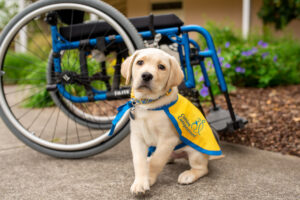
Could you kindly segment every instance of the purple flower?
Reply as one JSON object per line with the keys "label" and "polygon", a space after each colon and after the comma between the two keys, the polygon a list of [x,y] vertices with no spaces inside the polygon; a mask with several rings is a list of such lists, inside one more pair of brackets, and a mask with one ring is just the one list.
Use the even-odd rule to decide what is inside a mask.
{"label": "purple flower", "polygon": [[249,52],[248,51],[244,51],[240,54],[242,54],[242,56],[249,56]]}
{"label": "purple flower", "polygon": [[269,55],[269,54],[270,53],[266,52],[262,54],[262,58],[264,59],[265,57]]}
{"label": "purple flower", "polygon": [[260,44],[260,46],[264,43],[261,39],[258,43],[259,46]]}
{"label": "purple flower", "polygon": [[273,58],[273,61],[276,62],[277,62],[278,56],[276,54]]}
{"label": "purple flower", "polygon": [[252,50],[248,50],[250,51],[244,51],[242,52],[242,56],[246,56],[247,57],[252,55],[253,54]]}
{"label": "purple flower", "polygon": [[230,68],[232,66],[228,63],[226,63],[224,67],[226,68]]}
{"label": "purple flower", "polygon": [[268,43],[266,43],[261,40],[258,42],[258,45],[262,47],[262,48],[266,48],[268,45]]}
{"label": "purple flower", "polygon": [[254,54],[259,50],[255,47],[254,47],[250,50],[252,54]]}
{"label": "purple flower", "polygon": [[213,67],[214,67],[213,63],[210,61],[207,62],[208,68]]}
{"label": "purple flower", "polygon": [[242,53],[242,56],[247,56],[245,57],[250,56],[256,53],[258,50],[256,47],[254,47],[250,50],[246,51],[242,51],[241,55]]}
{"label": "purple flower", "polygon": [[217,54],[220,54],[221,52],[221,48],[219,48],[217,52]]}
{"label": "purple flower", "polygon": [[224,59],[223,57],[219,57],[219,62],[221,67],[223,64],[223,62],[221,62],[225,60]]}
{"label": "purple flower", "polygon": [[204,80],[204,77],[201,75],[198,80],[200,82]]}
{"label": "purple flower", "polygon": [[239,73],[245,73],[245,68],[243,68],[239,66],[235,68],[235,71]]}
{"label": "purple flower", "polygon": [[209,92],[207,87],[203,85],[203,87],[200,91],[200,95],[203,97],[204,97],[208,96]]}
{"label": "purple flower", "polygon": [[226,49],[227,48],[230,46],[230,42],[226,42],[225,45]]}

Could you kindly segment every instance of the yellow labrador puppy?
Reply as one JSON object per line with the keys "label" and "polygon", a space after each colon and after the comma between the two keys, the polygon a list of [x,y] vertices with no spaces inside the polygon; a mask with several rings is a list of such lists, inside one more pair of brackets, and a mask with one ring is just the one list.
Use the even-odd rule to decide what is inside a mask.
{"label": "yellow labrador puppy", "polygon": [[[132,83],[132,89],[135,99],[148,99],[152,103],[137,103],[131,114],[132,120],[130,120],[131,132],[130,140],[133,157],[133,161],[135,176],[134,182],[131,187],[131,192],[135,194],[144,193],[155,183],[158,175],[162,170],[168,161],[176,145],[180,144],[181,142],[175,128],[170,120],[162,110],[151,110],[168,104],[176,100],[178,93],[177,87],[182,81],[184,77],[183,73],[176,59],[163,51],[158,49],[149,48],[147,49],[139,50],[125,60],[122,65],[121,72],[126,79],[127,83]],[[208,173],[208,155],[202,153],[194,149],[189,146],[185,146],[176,152],[186,152],[191,169],[183,172],[179,175],[178,180],[179,184],[188,184],[192,183],[201,177]],[[149,160],[147,158],[148,146],[156,146],[156,150]]]}

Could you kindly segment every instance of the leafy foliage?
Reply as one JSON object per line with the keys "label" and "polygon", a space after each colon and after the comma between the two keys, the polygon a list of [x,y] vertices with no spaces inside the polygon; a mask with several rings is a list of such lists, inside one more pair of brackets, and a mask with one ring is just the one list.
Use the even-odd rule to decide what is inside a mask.
{"label": "leafy foliage", "polygon": [[[252,34],[249,41],[244,41],[241,37],[237,35],[228,27],[222,27],[209,23],[206,27],[208,31],[212,34],[218,53],[219,60],[224,74],[225,79],[228,85],[229,91],[234,89],[235,86],[250,87],[257,87],[261,88],[279,85],[300,84],[300,42],[290,37],[277,38],[272,36],[267,37],[267,39],[263,41],[261,36],[256,34]],[[204,59],[210,80],[213,86],[213,90],[214,94],[219,93],[219,90],[217,84],[218,83],[212,61],[209,59]],[[204,81],[200,67],[195,67],[197,86],[202,96],[201,91],[205,91]],[[201,37],[200,44],[206,49],[205,42]]]}
{"label": "leafy foliage", "polygon": [[276,29],[281,29],[283,28],[290,22],[294,19],[300,19],[300,0],[264,0],[261,8],[259,12],[258,11],[258,16],[262,19],[264,24],[270,24],[274,23]]}
{"label": "leafy foliage", "polygon": [[[4,65],[6,70],[5,71],[4,82],[7,84],[19,85],[18,86],[21,90],[23,88],[30,89],[30,93],[29,98],[22,105],[23,107],[30,108],[39,108],[53,106],[54,104],[49,93],[46,89],[46,79],[48,63],[48,60],[43,60],[39,57],[34,55],[30,52],[26,53],[17,53],[9,51],[6,55]],[[80,75],[80,67],[78,51],[76,50],[70,50],[65,53],[62,57],[61,63],[63,71],[69,71],[76,72]],[[75,84],[66,84],[65,87],[66,91],[75,96],[86,96],[86,92],[85,88],[81,85]],[[90,76],[100,71],[99,63],[93,59],[89,59],[92,57],[88,55],[87,63],[88,61],[88,71]],[[107,67],[107,71],[108,75],[112,76],[114,72],[114,66],[116,62],[113,56],[109,57],[109,61]],[[95,90],[106,90],[106,85],[101,81],[93,81],[91,84]]]}
{"label": "leafy foliage", "polygon": [[4,27],[9,21],[17,12],[17,8],[18,8],[17,4],[11,1],[4,0],[0,0],[0,29],[1,31]]}

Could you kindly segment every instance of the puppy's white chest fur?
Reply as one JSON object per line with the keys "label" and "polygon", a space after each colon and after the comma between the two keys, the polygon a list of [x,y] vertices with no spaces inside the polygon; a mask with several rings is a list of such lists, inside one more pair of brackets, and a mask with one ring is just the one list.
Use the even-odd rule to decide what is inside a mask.
{"label": "puppy's white chest fur", "polygon": [[136,108],[135,112],[134,110],[135,119],[131,121],[131,129],[135,129],[135,132],[138,132],[148,146],[156,146],[158,141],[159,136],[160,137],[166,137],[170,134],[172,134],[172,128],[170,131],[170,127],[172,127],[171,121],[169,120],[167,116],[163,110],[159,111],[154,111],[138,108]]}

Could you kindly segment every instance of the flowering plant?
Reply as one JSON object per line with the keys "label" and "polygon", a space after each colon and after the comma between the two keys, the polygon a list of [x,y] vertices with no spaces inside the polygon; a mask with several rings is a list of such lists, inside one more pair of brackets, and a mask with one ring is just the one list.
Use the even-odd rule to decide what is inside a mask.
{"label": "flowering plant", "polygon": [[[245,41],[236,35],[228,28],[219,28],[209,23],[208,31],[211,32],[216,46],[219,59],[229,91],[234,89],[234,86],[247,87],[267,87],[279,85],[300,84],[300,45],[298,41],[288,37],[279,38],[271,37],[263,39],[263,36],[255,35],[251,35],[249,41]],[[218,83],[217,80],[211,59],[205,59],[205,63],[209,76],[214,94],[219,93]],[[194,67],[197,80],[197,87],[200,91],[200,95],[205,98],[208,94],[208,89],[205,87],[203,78],[200,67]],[[205,47],[205,42],[200,40],[201,48]]]}

